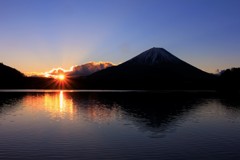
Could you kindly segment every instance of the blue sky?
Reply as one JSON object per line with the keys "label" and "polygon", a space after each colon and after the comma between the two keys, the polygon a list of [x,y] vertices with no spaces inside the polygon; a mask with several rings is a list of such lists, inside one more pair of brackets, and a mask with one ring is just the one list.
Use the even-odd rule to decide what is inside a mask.
{"label": "blue sky", "polygon": [[55,67],[59,67],[68,68],[73,65],[77,65],[91,61],[110,61],[114,63],[120,63],[152,47],[161,47],[166,49],[178,57],[205,71],[213,72],[217,69],[223,69],[233,67],[239,67],[240,57],[240,1],[238,0],[88,0],[84,1],[78,0],[0,0],[0,58],[3,63],[15,67],[21,71],[26,72],[41,72],[49,70]]}

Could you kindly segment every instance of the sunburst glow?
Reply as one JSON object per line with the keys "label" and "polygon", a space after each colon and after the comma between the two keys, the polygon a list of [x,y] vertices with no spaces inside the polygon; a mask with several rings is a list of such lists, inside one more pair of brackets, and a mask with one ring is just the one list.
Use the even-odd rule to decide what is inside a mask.
{"label": "sunburst glow", "polygon": [[58,75],[58,79],[60,80],[64,80],[65,79],[65,75],[61,74],[62,75]]}

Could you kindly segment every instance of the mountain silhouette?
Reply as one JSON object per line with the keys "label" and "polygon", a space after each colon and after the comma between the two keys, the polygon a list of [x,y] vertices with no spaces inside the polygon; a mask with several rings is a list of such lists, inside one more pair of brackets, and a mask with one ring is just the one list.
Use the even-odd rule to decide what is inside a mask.
{"label": "mountain silhouette", "polygon": [[214,76],[199,69],[187,63],[173,55],[166,50],[162,48],[152,48],[117,66],[108,68],[95,73],[89,76],[90,81],[93,86],[98,88],[109,88],[136,89],[134,88],[143,89],[168,89],[172,88],[177,89],[182,89],[195,88],[196,86],[200,88],[204,87],[203,83],[210,80],[214,78]]}
{"label": "mountain silhouette", "polygon": [[150,65],[154,66],[163,64],[167,64],[171,63],[173,64],[177,64],[184,61],[182,61],[170,53],[166,50],[162,48],[152,48],[148,50],[127,61],[121,65]]}
{"label": "mountain silhouette", "polygon": [[19,88],[19,86],[21,86],[25,76],[24,75],[24,74],[17,70],[13,68],[3,64],[4,63],[0,63],[0,88]]}
{"label": "mountain silhouette", "polygon": [[14,78],[24,77],[24,74],[14,68],[8,66],[3,64],[4,63],[0,63],[0,71],[1,79],[5,79]]}

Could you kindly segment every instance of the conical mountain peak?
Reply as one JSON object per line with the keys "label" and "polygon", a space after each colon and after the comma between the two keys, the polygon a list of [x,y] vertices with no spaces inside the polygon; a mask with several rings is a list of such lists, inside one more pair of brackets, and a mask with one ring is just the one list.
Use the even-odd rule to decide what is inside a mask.
{"label": "conical mountain peak", "polygon": [[166,50],[162,48],[152,48],[143,52],[129,60],[117,66],[112,67],[96,72],[89,76],[92,85],[97,85],[111,88],[119,88],[124,89],[129,88],[140,89],[179,89],[191,87],[198,87],[200,81],[207,81],[213,78],[212,75],[209,74],[187,63],[173,55]]}
{"label": "conical mountain peak", "polygon": [[168,63],[176,63],[174,64],[180,63],[183,61],[179,59],[173,55],[163,48],[156,48],[154,47],[142,53],[126,62],[124,63],[127,64],[131,64],[148,65],[156,65]]}

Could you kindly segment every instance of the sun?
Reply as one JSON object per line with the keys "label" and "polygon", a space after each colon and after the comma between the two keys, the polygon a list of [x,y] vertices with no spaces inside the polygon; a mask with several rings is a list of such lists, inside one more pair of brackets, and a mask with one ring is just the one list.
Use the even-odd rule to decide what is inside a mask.
{"label": "sun", "polygon": [[59,76],[58,74],[58,79],[62,81],[63,80],[65,79],[65,75],[61,74]]}
{"label": "sun", "polygon": [[71,77],[68,77],[70,76],[63,74],[65,73],[61,73],[54,75],[50,75],[52,76],[47,79],[49,79],[49,83],[47,84],[46,85],[51,87],[55,89],[71,89],[74,82],[75,81],[72,81]]}

